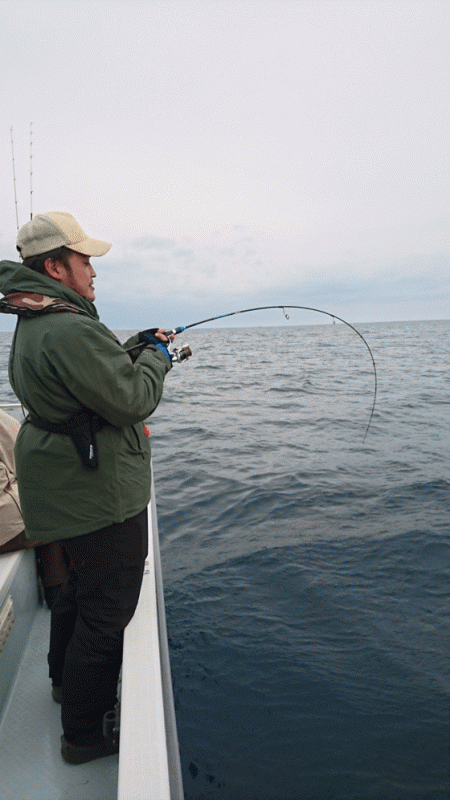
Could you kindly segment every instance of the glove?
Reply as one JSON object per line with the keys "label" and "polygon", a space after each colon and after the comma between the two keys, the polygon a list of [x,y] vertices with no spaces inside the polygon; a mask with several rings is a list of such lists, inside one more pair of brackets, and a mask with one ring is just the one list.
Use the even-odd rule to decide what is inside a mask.
{"label": "glove", "polygon": [[159,339],[154,334],[159,330],[156,328],[139,332],[139,341],[144,343],[153,345],[159,348],[167,357],[171,362],[172,359],[168,349],[170,343],[167,339],[167,344]]}

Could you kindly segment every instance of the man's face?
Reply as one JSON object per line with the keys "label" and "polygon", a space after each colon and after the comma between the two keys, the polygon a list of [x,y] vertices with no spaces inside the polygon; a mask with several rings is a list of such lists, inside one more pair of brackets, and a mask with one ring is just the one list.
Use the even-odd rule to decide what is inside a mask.
{"label": "man's face", "polygon": [[68,258],[69,268],[64,267],[61,276],[60,281],[83,297],[91,301],[95,300],[95,293],[93,279],[97,275],[90,263],[90,257],[74,251],[70,251]]}

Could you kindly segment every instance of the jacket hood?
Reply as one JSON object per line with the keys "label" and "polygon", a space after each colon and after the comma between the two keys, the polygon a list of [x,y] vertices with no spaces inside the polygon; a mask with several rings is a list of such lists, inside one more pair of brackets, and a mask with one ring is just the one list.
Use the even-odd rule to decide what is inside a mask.
{"label": "jacket hood", "polygon": [[95,319],[99,319],[98,313],[94,304],[71,289],[55,280],[32,270],[20,263],[8,261],[0,261],[0,291],[4,296],[16,292],[30,292],[42,294],[47,296],[60,298],[77,305],[84,310]]}

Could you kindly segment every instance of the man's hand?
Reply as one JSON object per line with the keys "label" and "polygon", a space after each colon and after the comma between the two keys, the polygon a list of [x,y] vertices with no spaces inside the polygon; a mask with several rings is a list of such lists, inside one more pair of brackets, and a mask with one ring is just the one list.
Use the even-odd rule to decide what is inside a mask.
{"label": "man's hand", "polygon": [[170,334],[167,338],[166,332],[165,334],[165,329],[161,328],[155,331],[154,335],[155,337],[160,339],[163,343],[168,341],[172,343],[174,339],[174,334]]}
{"label": "man's hand", "polygon": [[157,329],[148,329],[139,333],[139,340],[144,343],[148,344],[152,344],[159,348],[167,357],[171,361],[171,356],[168,350],[169,345],[173,340],[174,336],[171,334],[167,337],[164,329],[161,328]]}

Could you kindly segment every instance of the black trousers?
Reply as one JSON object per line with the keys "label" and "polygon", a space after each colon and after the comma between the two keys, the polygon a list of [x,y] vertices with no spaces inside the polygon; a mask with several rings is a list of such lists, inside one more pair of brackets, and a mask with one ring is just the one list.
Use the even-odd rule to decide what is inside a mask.
{"label": "black trousers", "polygon": [[70,577],[63,586],[52,608],[50,646],[48,658],[50,678],[55,685],[62,686],[62,725],[64,734],[71,738],[100,733],[105,712],[113,709],[117,699],[117,684],[122,661],[123,631],[135,612],[139,597],[148,545],[147,508],[134,517],[86,535],[62,541],[62,545],[70,560]]}

